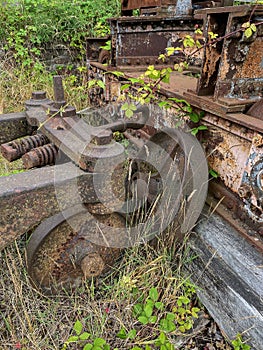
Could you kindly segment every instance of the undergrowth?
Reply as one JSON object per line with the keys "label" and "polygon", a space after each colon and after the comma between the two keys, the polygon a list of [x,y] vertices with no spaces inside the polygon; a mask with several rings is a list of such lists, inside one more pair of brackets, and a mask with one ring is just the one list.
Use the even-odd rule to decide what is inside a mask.
{"label": "undergrowth", "polygon": [[[158,332],[158,328],[170,312],[176,313],[174,308],[178,306],[178,301],[183,300],[182,296],[191,298],[186,302],[190,309],[194,307],[192,297],[195,290],[191,283],[179,272],[183,262],[183,255],[173,258],[164,247],[157,251],[151,246],[134,247],[126,251],[121,262],[114,268],[110,274],[102,278],[94,279],[83,284],[78,290],[51,296],[45,296],[31,286],[26,270],[24,252],[27,236],[21,240],[0,253],[2,264],[0,283],[0,339],[1,349],[60,349],[64,347],[72,333],[72,328],[77,319],[82,325],[86,332],[92,335],[92,339],[101,338],[106,339],[112,348],[128,349],[141,342],[153,340]],[[149,304],[149,296],[159,307],[153,310],[157,318],[150,323],[142,321],[137,313],[140,303],[142,307]],[[131,330],[136,330],[136,336],[132,339],[126,335]],[[81,349],[80,345],[73,342],[74,347],[70,345],[69,349]],[[166,328],[163,323],[161,332],[165,332]],[[178,328],[174,334],[183,333]],[[173,337],[172,332],[169,338]]]}
{"label": "undergrowth", "polygon": [[[3,70],[0,70],[0,113],[4,113],[19,112],[23,111],[25,107],[24,102],[30,98],[33,91],[42,90],[46,91],[48,98],[53,99],[53,83],[52,76],[58,72],[51,73],[45,70],[38,71],[10,65],[3,61],[2,66]],[[69,74],[64,76],[63,82],[65,90],[65,96],[68,104],[72,105],[78,110],[87,107],[88,101],[87,76],[85,67],[78,67],[78,74]]]}

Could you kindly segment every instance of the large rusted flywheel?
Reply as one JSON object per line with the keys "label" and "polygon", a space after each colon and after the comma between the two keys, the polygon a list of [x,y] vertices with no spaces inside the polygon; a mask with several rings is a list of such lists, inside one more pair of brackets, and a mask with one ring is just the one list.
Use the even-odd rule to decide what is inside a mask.
{"label": "large rusted flywheel", "polygon": [[[72,208],[51,217],[43,221],[32,234],[27,249],[27,262],[29,274],[35,286],[46,292],[53,292],[58,289],[64,288],[66,289],[75,288],[81,284],[83,280],[101,275],[108,271],[115,263],[121,253],[121,249],[108,247],[106,242],[100,238],[96,240],[93,238],[101,235],[100,225],[106,225],[109,233],[110,227],[119,226],[125,226],[125,220],[119,215],[115,213],[106,215],[97,215],[94,217],[87,214],[87,208],[84,206]],[[101,245],[94,243],[100,240]]]}
{"label": "large rusted flywheel", "polygon": [[181,240],[184,234],[190,231],[195,223],[202,209],[206,197],[207,183],[207,167],[203,151],[197,140],[190,135],[186,133],[168,129],[157,133],[148,140],[136,156],[130,157],[131,163],[127,170],[126,190],[127,194],[126,202],[120,212],[101,215],[101,204],[76,206],[47,219],[33,232],[27,249],[29,273],[35,285],[43,290],[52,292],[58,288],[76,288],[85,279],[102,275],[109,270],[120,256],[122,249],[133,245],[152,241],[166,230],[171,224],[176,223],[176,230],[170,230],[169,236],[166,241],[170,247],[174,241]]}

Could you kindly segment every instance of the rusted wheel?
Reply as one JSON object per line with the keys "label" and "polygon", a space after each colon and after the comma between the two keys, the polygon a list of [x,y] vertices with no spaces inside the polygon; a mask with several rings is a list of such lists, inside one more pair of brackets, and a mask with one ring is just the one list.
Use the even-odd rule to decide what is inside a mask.
{"label": "rusted wheel", "polygon": [[[83,206],[67,210],[51,217],[42,222],[33,233],[30,239],[27,249],[27,259],[28,271],[34,285],[46,292],[53,292],[60,288],[68,289],[75,288],[81,284],[84,279],[98,276],[103,274],[109,270],[114,264],[120,255],[122,250],[115,248],[111,248],[110,242],[106,242],[107,237],[102,238],[100,226],[106,225],[107,229],[107,234],[110,235],[110,228],[125,226],[125,220],[119,215],[114,213],[106,215],[87,215],[87,209]],[[101,242],[101,245],[96,243]]]}

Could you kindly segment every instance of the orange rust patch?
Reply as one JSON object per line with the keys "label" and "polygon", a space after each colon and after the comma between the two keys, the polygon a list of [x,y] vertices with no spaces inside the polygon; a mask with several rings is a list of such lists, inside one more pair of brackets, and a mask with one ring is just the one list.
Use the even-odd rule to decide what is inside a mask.
{"label": "orange rust patch", "polygon": [[262,59],[263,59],[262,55],[263,51],[263,39],[262,37],[258,37],[251,45],[247,56],[245,61],[242,65],[237,72],[236,77],[237,78],[255,78],[262,77],[263,75]]}

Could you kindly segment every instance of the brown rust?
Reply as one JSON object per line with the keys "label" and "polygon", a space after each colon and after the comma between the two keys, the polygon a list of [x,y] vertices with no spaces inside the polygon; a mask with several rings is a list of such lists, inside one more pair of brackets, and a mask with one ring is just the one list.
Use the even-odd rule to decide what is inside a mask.
{"label": "brown rust", "polygon": [[47,137],[45,135],[41,134],[36,134],[36,135],[25,137],[21,139],[14,140],[8,143],[4,144],[2,144],[0,148],[2,154],[8,161],[12,161],[17,159],[21,157],[21,156],[29,151],[34,148],[37,147],[47,144],[49,141]]}
{"label": "brown rust", "polygon": [[236,74],[236,78],[254,78],[263,77],[263,67],[262,63],[263,55],[262,57],[263,49],[263,37],[257,37],[248,47],[249,50],[243,63],[243,64],[238,67]]}
{"label": "brown rust", "polygon": [[[106,216],[101,215],[94,217],[87,215],[87,212],[80,206],[76,206],[49,218],[41,223],[41,224],[32,234],[27,250],[27,260],[29,273],[34,283],[37,287],[42,288],[45,292],[52,291],[62,288],[70,289],[78,286],[86,278],[96,277],[99,274],[107,272],[114,263],[122,250],[105,245],[105,239],[111,235],[111,228],[118,227],[125,227],[125,220],[117,214],[106,215]],[[105,230],[104,224],[106,224],[107,233]],[[95,242],[93,238],[98,235]],[[102,232],[106,235],[102,237]],[[99,241],[101,245],[95,243]]]}
{"label": "brown rust", "polygon": [[22,113],[18,113],[2,114],[0,116],[0,144],[8,142],[15,139],[20,138],[24,136],[32,134],[33,130],[33,128],[27,123],[26,114],[25,112],[20,112]]}
{"label": "brown rust", "polygon": [[53,144],[49,143],[41,147],[35,148],[23,155],[22,158],[23,164],[26,169],[30,169],[34,167],[38,167],[48,165],[54,165],[58,154],[58,150],[56,146]]}

